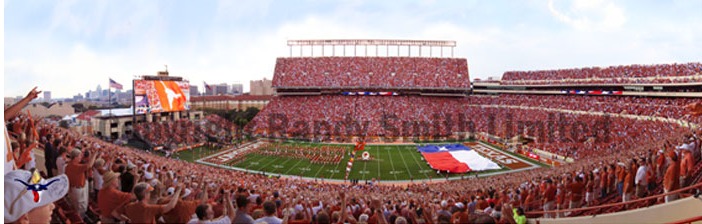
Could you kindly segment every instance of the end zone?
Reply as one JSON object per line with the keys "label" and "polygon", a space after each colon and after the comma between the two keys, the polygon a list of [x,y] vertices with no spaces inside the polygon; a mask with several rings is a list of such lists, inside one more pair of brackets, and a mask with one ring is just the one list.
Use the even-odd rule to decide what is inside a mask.
{"label": "end zone", "polygon": [[506,167],[510,169],[510,171],[501,172],[497,172],[492,175],[497,175],[508,172],[512,172],[519,171],[528,170],[536,168],[540,168],[540,166],[529,161],[523,159],[516,156],[511,155],[493,147],[488,145],[481,142],[473,142],[469,143],[464,143],[464,144],[477,152],[482,155],[496,162],[502,166]]}

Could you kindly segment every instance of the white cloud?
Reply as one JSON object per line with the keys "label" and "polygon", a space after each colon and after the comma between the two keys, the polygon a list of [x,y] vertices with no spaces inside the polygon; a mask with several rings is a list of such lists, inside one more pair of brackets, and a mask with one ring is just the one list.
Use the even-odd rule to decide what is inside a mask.
{"label": "white cloud", "polygon": [[612,1],[598,0],[574,0],[569,10],[561,11],[554,4],[555,0],[549,0],[548,7],[550,13],[560,21],[569,25],[580,31],[601,30],[609,31],[618,29],[626,23],[627,19],[623,10]]}
{"label": "white cloud", "polygon": [[[303,16],[253,29],[222,29],[221,24],[243,18],[232,15],[212,16],[218,21],[200,21],[205,28],[185,29],[162,16],[156,16],[159,6],[151,3],[137,4],[142,7],[123,13],[75,13],[70,2],[57,5],[55,18],[59,19],[50,30],[10,32],[5,52],[5,96],[23,95],[36,84],[58,97],[66,97],[92,89],[98,84],[106,87],[108,76],[127,86],[134,75],[153,74],[167,64],[172,75],[182,76],[190,80],[192,84],[202,86],[203,79],[209,83],[243,83],[247,90],[250,79],[272,78],[276,57],[289,56],[286,39],[433,39],[458,41],[454,56],[468,58],[471,77],[499,76],[506,70],[554,69],[574,67],[683,62],[701,60],[698,49],[702,49],[702,29],[695,25],[702,21],[699,16],[686,20],[672,19],[638,24],[635,13],[624,13],[623,7],[608,1],[575,1],[566,5],[551,1],[547,6],[540,2],[540,17],[554,18],[574,29],[562,29],[546,26],[549,21],[530,21],[526,18],[513,24],[495,22],[476,25],[466,25],[466,21],[476,18],[484,19],[499,18],[503,15],[458,18],[440,17],[434,5],[447,4],[441,1],[431,4],[419,4],[427,10],[404,11],[413,6],[403,2],[390,9],[369,7],[359,0],[340,3],[336,8],[321,12],[301,12]],[[247,7],[269,11],[269,3],[251,3]],[[246,16],[260,16],[270,19],[276,12],[252,12]],[[102,16],[106,17],[92,22],[79,21],[87,16]],[[234,4],[228,6],[232,11],[245,9]],[[217,9],[223,14],[229,10]],[[87,35],[101,38],[83,38]]]}

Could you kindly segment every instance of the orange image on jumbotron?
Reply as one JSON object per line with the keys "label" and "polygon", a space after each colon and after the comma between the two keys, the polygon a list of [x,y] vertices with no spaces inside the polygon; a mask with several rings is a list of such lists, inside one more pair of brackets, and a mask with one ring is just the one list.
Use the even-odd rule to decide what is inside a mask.
{"label": "orange image on jumbotron", "polygon": [[136,80],[135,85],[135,96],[143,96],[147,98],[144,100],[140,100],[137,109],[147,113],[153,113],[188,110],[189,108],[189,82],[167,81]]}
{"label": "orange image on jumbotron", "polygon": [[153,86],[156,91],[156,95],[159,99],[162,111],[175,111],[186,110],[187,99],[185,94],[177,83],[172,81],[155,81]]}

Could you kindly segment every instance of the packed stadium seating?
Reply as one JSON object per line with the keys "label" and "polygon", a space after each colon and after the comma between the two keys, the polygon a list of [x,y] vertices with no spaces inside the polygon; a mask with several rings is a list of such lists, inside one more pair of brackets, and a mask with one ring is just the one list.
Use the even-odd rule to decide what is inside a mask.
{"label": "packed stadium seating", "polygon": [[203,143],[208,141],[208,137],[212,138],[219,143],[230,143],[232,138],[231,133],[232,123],[216,115],[212,114],[207,116],[204,120],[198,121],[184,120],[143,123],[139,123],[134,126],[135,131],[145,140],[154,146],[164,146],[168,148],[173,149],[178,147],[189,146],[199,143]]}
{"label": "packed stadium seating", "polygon": [[510,71],[503,74],[501,83],[504,85],[533,85],[556,84],[619,84],[666,83],[677,83],[702,82],[702,63],[686,63],[684,64],[633,65],[617,66],[612,66],[604,68],[597,67],[553,70],[525,71]]}
{"label": "packed stadium seating", "polygon": [[[690,136],[690,132],[656,132],[668,138],[648,141],[640,147],[631,147],[605,154],[598,154],[555,169],[538,169],[486,178],[447,182],[412,184],[403,187],[388,185],[357,185],[352,187],[293,179],[280,179],[196,164],[155,155],[143,151],[111,144],[92,137],[77,135],[48,122],[40,122],[37,126],[42,137],[49,135],[71,140],[62,149],[78,147],[90,154],[101,152],[99,157],[110,165],[107,170],[124,173],[132,167],[136,169],[131,171],[136,175],[136,182],[150,183],[154,187],[153,198],[168,197],[168,187],[177,187],[176,180],[191,192],[183,201],[196,201],[207,190],[216,217],[223,213],[224,202],[217,200],[223,196],[220,189],[237,191],[236,197],[249,198],[253,201],[281,201],[274,216],[282,217],[284,206],[299,207],[297,213],[309,208],[308,222],[313,215],[331,214],[342,211],[344,200],[349,209],[348,218],[358,220],[364,214],[374,217],[373,209],[388,209],[383,217],[390,221],[400,217],[418,221],[424,219],[441,220],[445,214],[465,214],[472,219],[482,215],[491,216],[493,220],[508,222],[512,215],[508,205],[523,207],[528,211],[541,210],[548,187],[544,183],[553,182],[556,189],[560,189],[554,199],[558,209],[567,208],[570,201],[589,206],[617,202],[621,197],[617,190],[618,182],[628,182],[635,169],[624,169],[619,163],[628,164],[634,159],[645,161],[651,168],[647,177],[653,184],[650,190],[646,190],[646,196],[663,192],[663,177],[668,176],[666,168],[675,162],[658,162],[663,156],[671,155],[673,148],[668,142],[677,145]],[[80,214],[68,203],[58,203],[56,218],[65,221],[79,219],[87,214]],[[687,179],[680,187],[689,186],[702,178],[699,157],[695,157]],[[91,198],[88,214],[105,214],[101,209],[116,207],[104,207]],[[598,214],[626,209],[621,206],[591,211]],[[417,215],[406,212],[411,204],[424,210]],[[260,203],[252,209],[239,214],[256,216]],[[26,124],[26,117],[22,121],[10,123],[10,130],[25,131],[20,128],[14,128],[15,124]],[[91,174],[91,182],[97,181],[101,172]],[[628,209],[660,202],[634,204]],[[696,139],[695,150],[699,150],[700,139]],[[301,216],[292,216],[291,220],[305,219]],[[578,185],[573,185],[575,179],[582,179]],[[383,205],[374,204],[375,199],[381,201]],[[194,214],[194,210],[186,210],[186,214]],[[578,215],[583,213],[559,214],[560,215]],[[600,189],[606,189],[604,194],[599,195]],[[659,149],[665,149],[666,153],[659,153]],[[602,182],[603,177],[610,181]],[[30,126],[20,125],[25,128]]]}
{"label": "packed stadium seating", "polygon": [[[484,132],[506,138],[521,134],[538,138],[533,147],[570,157],[580,158],[595,153],[605,154],[635,145],[642,141],[659,138],[653,134],[660,132],[677,132],[684,128],[677,125],[668,125],[663,121],[636,121],[630,118],[595,116],[543,110],[545,108],[571,111],[604,112],[616,114],[632,114],[642,116],[668,117],[678,119],[685,118],[685,113],[679,108],[693,101],[685,99],[659,99],[624,97],[541,96],[502,95],[498,97],[480,97],[460,98],[405,96],[327,96],[289,96],[276,98],[246,127],[249,131],[263,136],[282,137],[307,137],[356,135],[379,136],[446,136],[459,131]],[[519,122],[529,122],[536,123],[541,121],[543,126],[523,129],[519,132]],[[470,125],[459,125],[459,117]],[[496,107],[492,105],[511,106],[514,108]],[[551,130],[547,125],[549,121],[553,123]],[[608,129],[596,130],[591,127],[599,127]],[[621,143],[611,145],[610,141]],[[446,119],[452,121],[447,126]]]}
{"label": "packed stadium seating", "polygon": [[298,57],[296,58],[278,58],[277,60],[273,82],[273,87],[292,87],[357,88],[361,87],[369,88],[470,88],[470,83],[468,73],[467,59],[449,58],[423,58],[401,57]]}
{"label": "packed stadium seating", "polygon": [[[41,120],[35,126],[30,118],[23,115],[6,123],[13,137],[12,152],[19,169],[30,169],[37,166],[26,156],[33,140],[24,138],[35,135],[45,155],[58,155],[57,162],[75,159],[72,163],[93,163],[89,157],[95,155],[102,161],[88,170],[65,169],[71,176],[86,175],[92,189],[87,211],[80,210],[73,191],[57,202],[55,217],[62,222],[112,222],[118,219],[139,217],[123,207],[138,194],[134,184],[146,184],[154,189],[143,203],[163,205],[164,212],[151,218],[167,222],[177,216],[190,220],[196,212],[195,205],[210,205],[215,217],[226,214],[225,207],[234,200],[237,204],[236,223],[249,223],[264,216],[281,218],[286,217],[296,223],[335,223],[342,222],[391,223],[406,218],[412,223],[469,223],[485,217],[490,222],[513,223],[512,207],[522,208],[530,218],[539,217],[539,211],[598,206],[663,193],[698,184],[702,178],[702,129],[695,125],[702,122],[699,117],[692,117],[681,108],[699,99],[668,98],[512,95],[459,97],[408,95],[394,96],[353,96],[331,95],[305,96],[276,96],[244,129],[256,137],[301,138],[326,141],[342,141],[351,136],[397,136],[446,137],[457,131],[483,132],[506,139],[520,134],[534,139],[524,149],[536,148],[573,158],[574,162],[548,168],[540,168],[488,177],[451,181],[421,180],[403,185],[379,184],[375,179],[366,184],[347,185],[293,178],[280,178],[188,162],[160,156],[146,151],[112,144],[93,137],[80,135],[58,127],[56,122]],[[396,88],[401,89],[444,88],[468,88],[466,59],[320,57],[316,58],[279,58],[275,69],[274,86],[285,88],[328,88],[343,89]],[[700,63],[679,65],[629,66],[530,72],[507,72],[502,84],[603,83],[665,83],[676,77],[689,81],[699,80]],[[208,136],[227,142],[231,140],[228,129],[231,125],[220,117],[209,116],[202,121],[175,121],[135,125],[135,131],[153,144],[175,146],[205,141]],[[295,148],[304,155],[296,155],[288,150],[269,146],[263,150],[246,152],[275,156],[301,156],[320,163],[340,164],[340,148],[320,159],[308,148]],[[650,200],[625,205],[573,212],[559,212],[545,216],[567,216],[596,215],[658,204],[666,200]],[[115,187],[129,196],[120,202],[114,197],[102,197],[100,192]],[[111,172],[119,173],[119,184],[97,187]],[[179,187],[189,193],[180,200],[171,197]],[[49,137],[60,140],[55,149],[46,148]],[[173,212],[165,212],[168,201],[177,201]],[[67,158],[66,153],[79,148],[78,157]]]}

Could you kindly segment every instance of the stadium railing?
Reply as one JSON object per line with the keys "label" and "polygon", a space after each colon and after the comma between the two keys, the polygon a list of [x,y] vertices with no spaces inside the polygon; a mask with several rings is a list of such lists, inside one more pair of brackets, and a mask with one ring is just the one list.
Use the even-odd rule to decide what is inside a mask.
{"label": "stadium railing", "polygon": [[678,221],[667,223],[670,224],[684,224],[699,223],[697,222],[702,221],[702,216],[696,216],[698,217],[694,217],[685,219]]}
{"label": "stadium railing", "polygon": [[650,196],[644,198],[628,201],[595,206],[583,208],[570,209],[566,209],[547,211],[537,211],[525,212],[526,216],[532,218],[538,218],[542,217],[545,213],[560,214],[566,214],[574,212],[580,212],[589,211],[597,209],[605,209],[609,210],[615,207],[625,206],[630,205],[637,204],[643,202],[654,200],[658,201],[660,199],[668,195],[679,194],[684,194],[688,191],[694,189],[698,190],[702,189],[702,182],[666,193]]}

